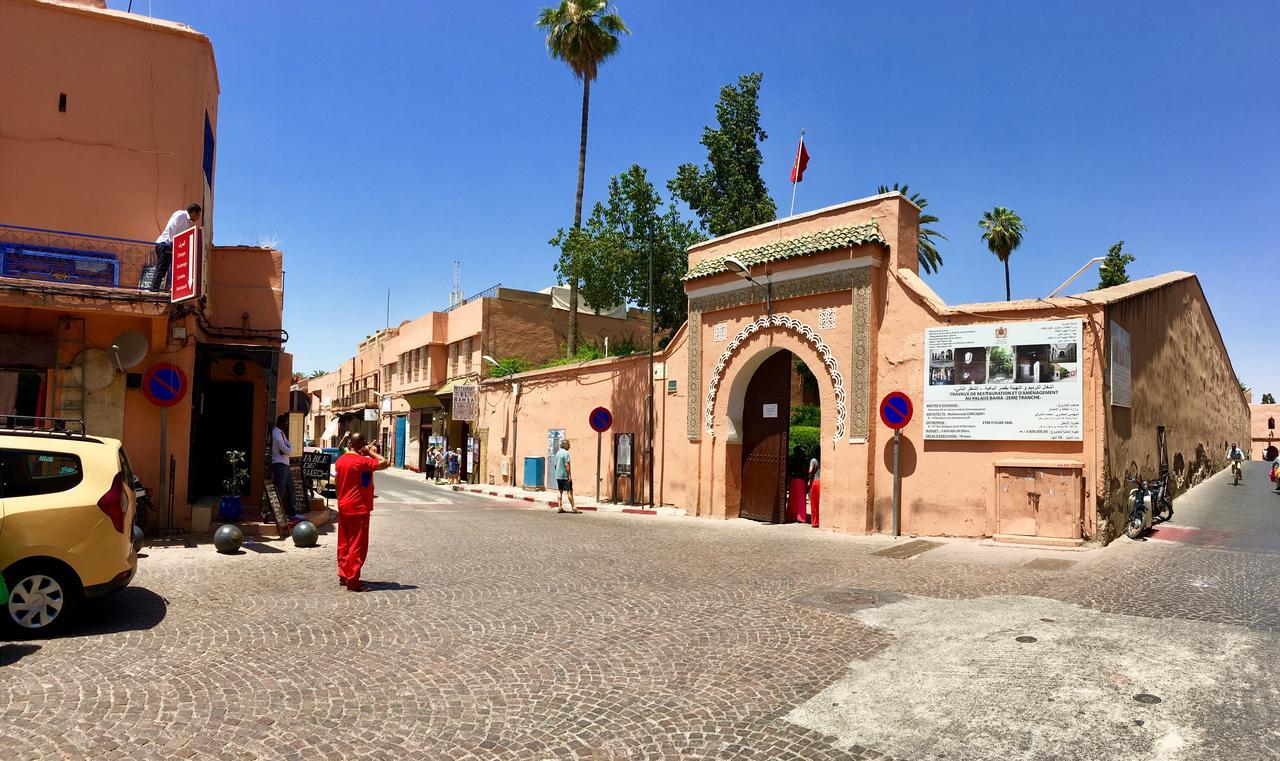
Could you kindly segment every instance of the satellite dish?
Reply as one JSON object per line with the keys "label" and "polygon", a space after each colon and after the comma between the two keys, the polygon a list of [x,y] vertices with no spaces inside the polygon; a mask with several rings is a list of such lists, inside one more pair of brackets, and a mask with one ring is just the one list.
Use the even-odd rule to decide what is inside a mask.
{"label": "satellite dish", "polygon": [[108,353],[115,365],[117,370],[123,372],[139,364],[145,358],[149,348],[149,344],[145,336],[135,331],[125,331],[118,335],[113,341]]}

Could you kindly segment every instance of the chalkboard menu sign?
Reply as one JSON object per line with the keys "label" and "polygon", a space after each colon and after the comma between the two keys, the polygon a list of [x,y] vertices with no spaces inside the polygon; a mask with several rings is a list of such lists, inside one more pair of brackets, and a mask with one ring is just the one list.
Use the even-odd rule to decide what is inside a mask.
{"label": "chalkboard menu sign", "polygon": [[297,515],[302,515],[309,512],[308,497],[308,491],[305,487],[305,483],[302,465],[300,459],[292,459],[290,466],[294,488],[292,492],[293,499],[292,514]]}
{"label": "chalkboard menu sign", "polygon": [[301,459],[302,474],[305,478],[321,480],[327,480],[329,476],[329,469],[332,463],[331,454],[320,451],[315,452],[303,452]]}
{"label": "chalkboard menu sign", "polygon": [[285,515],[281,500],[273,484],[268,481],[264,488],[264,497],[267,504],[278,528],[282,533],[287,525],[287,518]]}

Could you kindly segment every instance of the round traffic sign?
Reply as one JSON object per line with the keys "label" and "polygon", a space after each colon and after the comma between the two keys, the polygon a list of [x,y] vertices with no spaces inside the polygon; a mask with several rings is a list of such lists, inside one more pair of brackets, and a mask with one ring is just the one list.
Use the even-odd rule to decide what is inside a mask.
{"label": "round traffic sign", "polygon": [[611,426],[613,421],[613,417],[610,411],[604,407],[597,407],[590,413],[589,420],[592,429],[598,433],[602,433],[608,430]]}
{"label": "round traffic sign", "polygon": [[900,429],[906,426],[912,418],[913,408],[911,400],[905,393],[895,391],[886,395],[881,402],[879,410],[882,422],[891,429]]}
{"label": "round traffic sign", "polygon": [[149,368],[145,373],[142,380],[142,391],[145,397],[154,404],[161,407],[171,407],[182,401],[187,391],[187,378],[184,372],[177,366],[170,363],[157,363]]}

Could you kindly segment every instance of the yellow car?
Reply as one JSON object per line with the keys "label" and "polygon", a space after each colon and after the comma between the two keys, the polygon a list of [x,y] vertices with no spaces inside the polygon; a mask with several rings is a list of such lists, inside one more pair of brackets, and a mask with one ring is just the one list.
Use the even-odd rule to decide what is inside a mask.
{"label": "yellow car", "polygon": [[138,558],[131,544],[136,500],[131,486],[132,474],[120,440],[59,431],[0,428],[0,568],[10,593],[0,618],[8,628],[24,635],[49,633],[70,619],[81,599],[102,595],[126,587],[135,573]]}

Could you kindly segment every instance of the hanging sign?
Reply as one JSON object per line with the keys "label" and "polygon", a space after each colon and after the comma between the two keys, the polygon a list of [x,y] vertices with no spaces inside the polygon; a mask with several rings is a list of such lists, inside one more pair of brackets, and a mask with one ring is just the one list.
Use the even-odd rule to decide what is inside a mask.
{"label": "hanging sign", "polygon": [[1008,441],[1017,440],[1083,440],[1083,414],[1080,351],[1083,323],[1080,319],[949,326],[925,330],[924,396],[924,439]]}
{"label": "hanging sign", "polygon": [[467,422],[474,422],[478,415],[478,387],[474,385],[460,385],[453,388],[453,400],[451,416],[453,420]]}
{"label": "hanging sign", "polygon": [[201,296],[203,257],[203,251],[201,227],[197,226],[175,236],[172,243],[171,284],[171,302],[179,302]]}

